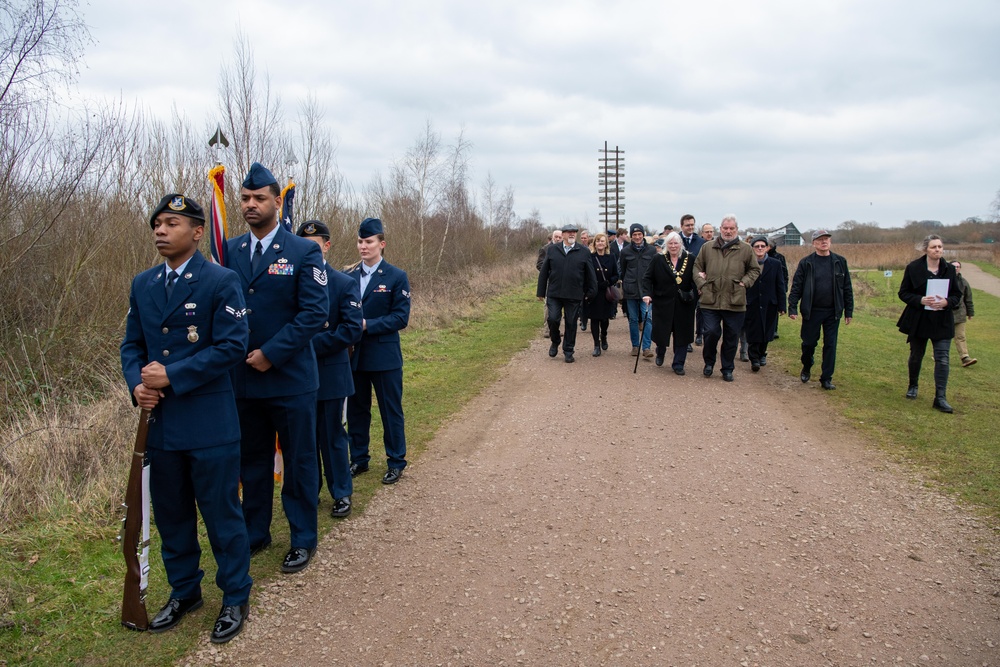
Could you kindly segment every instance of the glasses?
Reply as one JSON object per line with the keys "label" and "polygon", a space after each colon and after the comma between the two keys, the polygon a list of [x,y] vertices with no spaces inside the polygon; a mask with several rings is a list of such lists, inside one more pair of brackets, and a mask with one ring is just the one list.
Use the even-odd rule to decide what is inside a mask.
{"label": "glasses", "polygon": [[754,247],[752,248],[759,249],[764,249],[768,247],[766,244],[756,244],[752,246]]}

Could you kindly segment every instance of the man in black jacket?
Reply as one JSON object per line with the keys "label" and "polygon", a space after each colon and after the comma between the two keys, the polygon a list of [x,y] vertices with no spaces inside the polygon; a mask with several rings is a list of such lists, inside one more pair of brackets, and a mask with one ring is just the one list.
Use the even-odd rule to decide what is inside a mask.
{"label": "man in black jacket", "polygon": [[[592,300],[596,293],[597,280],[588,249],[575,243],[578,229],[574,224],[567,224],[562,229],[562,243],[553,243],[548,248],[540,270],[536,294],[539,300],[547,300],[547,320],[551,343],[548,356],[556,357],[561,340],[566,363],[573,363],[577,325],[583,299]],[[565,320],[565,339],[561,337],[559,327],[562,316]]]}
{"label": "man in black jacket", "polygon": [[631,356],[638,356],[641,350],[644,356],[650,360],[654,356],[651,339],[652,328],[648,321],[647,313],[649,306],[643,302],[640,285],[650,264],[657,254],[656,249],[646,241],[644,228],[641,224],[633,223],[629,229],[631,242],[622,249],[619,259],[619,273],[623,287],[623,301],[626,305],[632,346]]}
{"label": "man in black jacket", "polygon": [[822,365],[820,384],[826,390],[836,389],[831,380],[835,369],[837,341],[840,317],[844,316],[845,324],[850,325],[853,315],[853,291],[847,263],[844,257],[831,252],[831,234],[824,230],[817,230],[812,235],[812,242],[815,252],[802,259],[799,263],[794,276],[788,303],[788,312],[791,319],[796,319],[801,302],[802,326],[801,331],[802,347],[800,380],[805,384],[809,381],[814,358],[814,352],[818,343],[821,329],[823,333]]}

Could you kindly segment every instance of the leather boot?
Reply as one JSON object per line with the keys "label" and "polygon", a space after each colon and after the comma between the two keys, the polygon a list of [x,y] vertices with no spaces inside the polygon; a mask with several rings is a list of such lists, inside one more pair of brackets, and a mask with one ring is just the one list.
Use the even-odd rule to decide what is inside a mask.
{"label": "leather boot", "polygon": [[601,356],[602,350],[601,352],[601,348],[598,344],[596,347],[595,345],[592,355],[593,357],[597,357]]}
{"label": "leather boot", "polygon": [[948,414],[953,414],[953,409],[947,401],[945,397],[945,393],[944,389],[938,389],[933,403],[933,408]]}
{"label": "leather boot", "polygon": [[918,385],[911,383],[908,388],[904,398],[914,400],[917,398],[918,390]]}

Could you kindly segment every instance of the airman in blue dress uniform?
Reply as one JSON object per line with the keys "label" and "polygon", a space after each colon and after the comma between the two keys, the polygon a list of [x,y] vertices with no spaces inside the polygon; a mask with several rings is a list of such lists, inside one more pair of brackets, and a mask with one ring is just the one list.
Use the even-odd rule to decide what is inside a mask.
{"label": "airman in blue dress uniform", "polygon": [[374,389],[383,426],[383,440],[388,461],[388,469],[381,482],[392,485],[399,480],[406,465],[406,443],[402,405],[403,365],[399,332],[407,326],[410,312],[410,288],[405,271],[391,265],[382,258],[385,241],[383,222],[376,218],[366,218],[359,226],[357,245],[362,261],[347,273],[358,284],[362,299],[364,333],[352,356],[355,392],[347,401],[348,430],[350,437],[351,475],[355,476],[369,470],[369,453],[372,393]]}
{"label": "airman in blue dress uniform", "polygon": [[160,534],[162,559],[172,591],[168,602],[151,621],[150,630],[158,633],[174,627],[186,613],[202,607],[200,556],[196,514],[200,508],[218,570],[215,582],[223,592],[222,607],[210,640],[221,644],[240,633],[247,615],[251,587],[249,541],[239,500],[240,430],[236,402],[229,372],[246,354],[248,335],[243,296],[236,273],[205,261],[197,246],[204,233],[205,218],[201,206],[180,194],[170,194],[162,199],[150,217],[157,249],[167,262],[139,274],[132,282],[125,335],[120,348],[123,373],[135,405],[151,410],[147,446],[150,468],[150,490],[156,525]]}
{"label": "airman in blue dress uniform", "polygon": [[329,314],[328,279],[322,253],[315,243],[294,235],[276,222],[281,205],[280,190],[272,173],[257,162],[253,164],[241,187],[241,211],[251,231],[228,242],[229,265],[240,278],[247,309],[249,332],[248,354],[244,363],[237,364],[232,371],[242,434],[240,471],[243,485],[243,507],[252,555],[271,544],[272,497],[274,484],[273,467],[276,434],[282,449],[284,479],[281,493],[282,505],[290,527],[290,547],[281,566],[283,573],[299,572],[308,566],[317,546],[318,468],[316,450],[316,392],[320,384],[311,339],[322,330]]}
{"label": "airman in blue dress uniform", "polygon": [[[317,359],[320,385],[317,396],[317,439],[321,468],[325,474],[327,487],[334,501],[331,515],[336,518],[344,518],[350,515],[353,484],[350,472],[349,441],[343,422],[346,398],[355,392],[350,362],[349,349],[361,340],[363,320],[358,284],[345,274],[334,270],[327,264],[330,313],[322,331],[313,337],[312,343]],[[317,243],[324,254],[330,249],[330,233],[327,224],[317,220],[311,220],[302,224],[297,231],[298,236],[310,239]]]}

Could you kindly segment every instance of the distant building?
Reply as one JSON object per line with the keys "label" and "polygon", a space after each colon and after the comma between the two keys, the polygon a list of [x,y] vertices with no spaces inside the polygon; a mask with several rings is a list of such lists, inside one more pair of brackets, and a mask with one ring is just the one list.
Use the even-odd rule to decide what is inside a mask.
{"label": "distant building", "polygon": [[802,245],[802,238],[800,232],[791,221],[785,226],[766,232],[768,239],[775,242],[776,246],[789,245]]}

